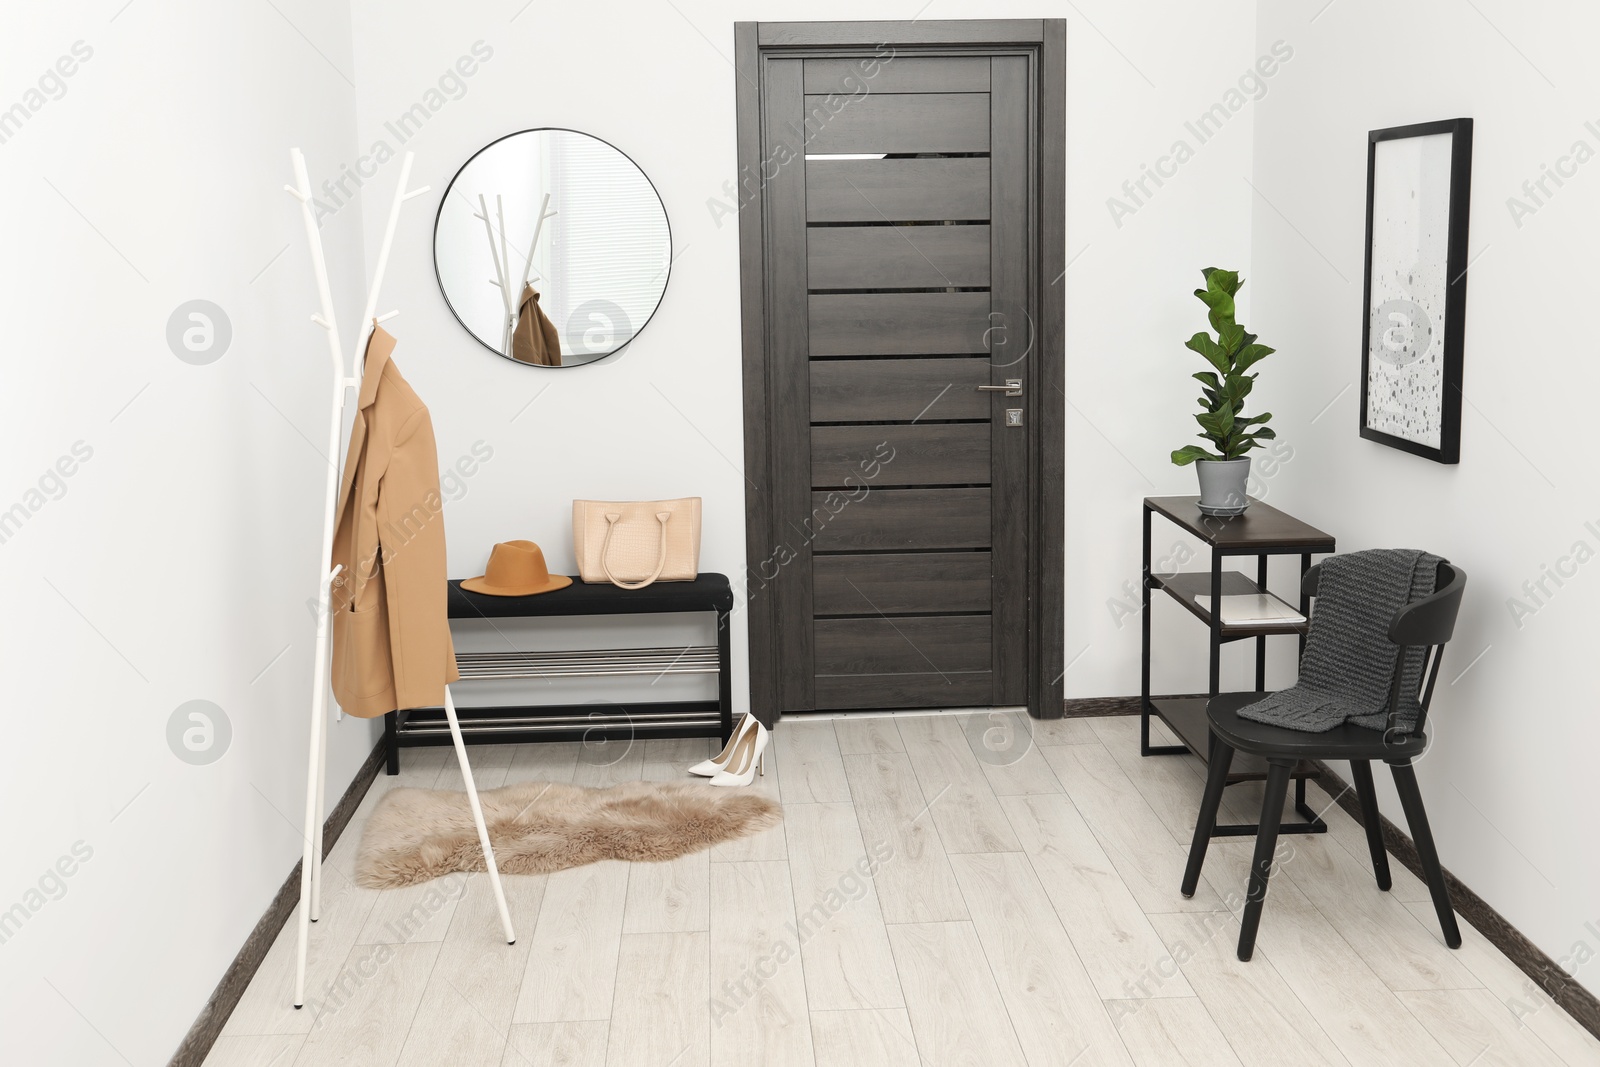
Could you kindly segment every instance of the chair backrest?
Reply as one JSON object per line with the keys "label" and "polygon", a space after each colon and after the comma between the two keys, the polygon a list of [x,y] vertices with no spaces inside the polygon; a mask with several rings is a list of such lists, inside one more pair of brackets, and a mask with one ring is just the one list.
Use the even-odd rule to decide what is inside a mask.
{"label": "chair backrest", "polygon": [[[1419,735],[1423,732],[1444,646],[1452,637],[1466,582],[1465,572],[1446,561],[1440,561],[1436,573],[1435,592],[1400,609],[1391,620],[1388,630],[1389,640],[1399,646],[1389,703],[1389,725],[1386,733],[1397,729],[1396,720],[1405,655],[1408,648],[1421,647],[1427,649],[1422,678],[1422,689],[1418,695],[1419,711],[1415,724],[1405,733]],[[1302,583],[1302,593],[1307,596],[1317,596],[1320,583],[1321,563],[1307,570]]]}

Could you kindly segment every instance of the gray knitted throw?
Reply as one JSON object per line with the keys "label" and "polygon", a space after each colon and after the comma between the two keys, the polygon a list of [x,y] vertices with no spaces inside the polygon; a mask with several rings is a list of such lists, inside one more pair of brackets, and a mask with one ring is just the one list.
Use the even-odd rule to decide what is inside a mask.
{"label": "gray knitted throw", "polygon": [[[1442,558],[1418,550],[1378,549],[1333,556],[1322,562],[1317,601],[1311,619],[1297,683],[1239,710],[1240,718],[1310,732],[1325,732],[1347,722],[1378,730],[1387,728],[1387,709],[1398,647],[1387,638],[1388,626],[1399,609],[1434,592],[1437,568]],[[1403,670],[1397,723],[1407,728],[1415,723],[1419,709],[1418,692],[1427,649],[1408,648]]]}

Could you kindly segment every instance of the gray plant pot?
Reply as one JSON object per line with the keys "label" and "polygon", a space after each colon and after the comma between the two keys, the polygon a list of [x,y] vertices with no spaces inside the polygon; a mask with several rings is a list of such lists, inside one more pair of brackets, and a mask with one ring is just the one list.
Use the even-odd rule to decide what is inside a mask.
{"label": "gray plant pot", "polygon": [[1249,457],[1230,460],[1199,460],[1195,462],[1200,488],[1199,511],[1209,515],[1228,516],[1242,514],[1249,504],[1246,489],[1252,463]]}

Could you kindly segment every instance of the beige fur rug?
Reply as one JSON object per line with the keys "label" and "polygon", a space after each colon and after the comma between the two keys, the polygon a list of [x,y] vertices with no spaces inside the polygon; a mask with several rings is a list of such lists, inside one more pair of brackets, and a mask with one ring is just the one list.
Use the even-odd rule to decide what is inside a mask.
{"label": "beige fur rug", "polygon": [[[545,873],[604,860],[665,861],[776,826],[782,818],[778,803],[757,792],[685,782],[633,782],[602,789],[528,781],[479,793],[499,869],[503,873]],[[465,792],[396,788],[385,794],[367,821],[357,858],[356,883],[367,888],[396,888],[425,882],[454,872],[482,871],[486,868]]]}

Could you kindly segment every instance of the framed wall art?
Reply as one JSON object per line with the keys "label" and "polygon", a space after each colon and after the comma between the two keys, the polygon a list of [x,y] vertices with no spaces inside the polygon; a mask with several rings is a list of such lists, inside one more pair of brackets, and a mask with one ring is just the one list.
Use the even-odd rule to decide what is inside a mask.
{"label": "framed wall art", "polygon": [[1464,312],[1466,301],[1471,152],[1473,119],[1459,118],[1370,131],[1368,146],[1364,323],[1362,332],[1361,437],[1447,464],[1459,462]]}

